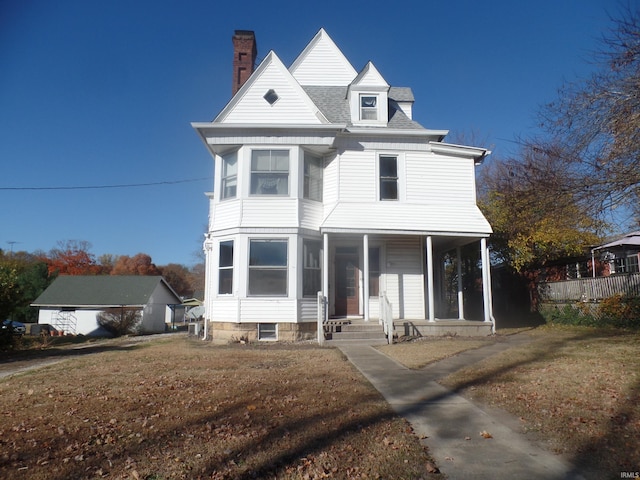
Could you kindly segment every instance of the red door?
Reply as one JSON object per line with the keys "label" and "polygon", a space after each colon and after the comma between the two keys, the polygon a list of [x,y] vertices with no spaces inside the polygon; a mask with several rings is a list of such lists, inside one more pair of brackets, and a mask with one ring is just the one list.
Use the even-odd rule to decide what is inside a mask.
{"label": "red door", "polygon": [[359,315],[359,280],[358,255],[342,255],[336,257],[336,269],[335,273],[336,277],[335,306],[335,316]]}

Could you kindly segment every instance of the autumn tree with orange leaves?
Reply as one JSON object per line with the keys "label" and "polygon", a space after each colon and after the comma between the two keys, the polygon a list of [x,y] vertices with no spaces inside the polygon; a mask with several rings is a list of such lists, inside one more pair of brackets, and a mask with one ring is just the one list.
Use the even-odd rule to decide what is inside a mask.
{"label": "autumn tree with orange leaves", "polygon": [[91,249],[91,245],[88,241],[74,240],[68,240],[64,241],[59,241],[56,248],[54,248],[50,251],[48,256],[42,259],[47,263],[49,274],[68,275],[98,275],[102,273],[102,267],[97,263],[94,255],[88,251]]}
{"label": "autumn tree with orange leaves", "polygon": [[151,257],[148,255],[143,253],[139,253],[131,257],[125,255],[119,256],[115,262],[112,270],[111,271],[111,275],[161,275],[161,273],[157,266],[153,263]]}

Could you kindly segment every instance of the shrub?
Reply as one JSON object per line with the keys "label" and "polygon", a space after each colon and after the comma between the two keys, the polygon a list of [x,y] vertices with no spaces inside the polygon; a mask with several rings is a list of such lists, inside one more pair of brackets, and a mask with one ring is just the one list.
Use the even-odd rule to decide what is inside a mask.
{"label": "shrub", "polygon": [[600,305],[600,315],[603,323],[617,327],[626,328],[636,328],[640,327],[640,297],[636,297],[618,294],[603,300]]}
{"label": "shrub", "polygon": [[562,307],[556,307],[550,314],[546,315],[547,322],[565,325],[584,326],[596,326],[598,322],[597,318],[586,308],[581,304],[569,304]]}
{"label": "shrub", "polygon": [[141,313],[139,309],[127,308],[113,308],[100,313],[97,317],[98,324],[114,336],[120,336],[138,332],[140,325],[141,317]]}

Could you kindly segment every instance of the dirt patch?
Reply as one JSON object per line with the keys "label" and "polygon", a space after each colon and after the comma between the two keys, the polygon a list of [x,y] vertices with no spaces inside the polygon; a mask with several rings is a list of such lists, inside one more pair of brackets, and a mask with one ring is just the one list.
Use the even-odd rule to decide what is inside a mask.
{"label": "dirt patch", "polygon": [[98,478],[102,477],[144,479],[177,478],[239,479],[246,478],[441,478],[429,456],[407,422],[395,416],[381,396],[337,350],[307,345],[280,345],[271,347],[244,345],[216,346],[196,340],[174,338],[162,341],[152,341],[122,348],[116,345],[91,355],[82,355],[36,370],[3,379],[0,383],[0,477],[38,479]]}

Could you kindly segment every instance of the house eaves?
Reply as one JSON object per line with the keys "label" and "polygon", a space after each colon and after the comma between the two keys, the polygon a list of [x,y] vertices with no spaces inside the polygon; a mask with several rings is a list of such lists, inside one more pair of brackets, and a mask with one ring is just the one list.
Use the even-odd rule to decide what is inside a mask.
{"label": "house eaves", "polygon": [[481,164],[484,159],[491,154],[491,151],[487,149],[479,147],[473,147],[437,142],[429,142],[431,147],[432,152],[445,155],[449,155],[459,157],[473,158],[476,165]]}
{"label": "house eaves", "polygon": [[[373,127],[354,127],[350,126],[344,129],[345,133],[357,135],[382,136],[409,136],[414,137],[437,138],[436,143],[447,136],[450,131],[446,130],[414,129],[394,129],[386,127],[381,128]],[[430,143],[435,143],[434,141],[430,141]]]}

